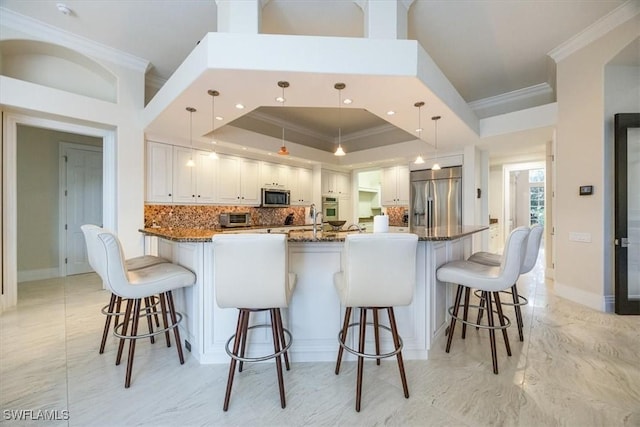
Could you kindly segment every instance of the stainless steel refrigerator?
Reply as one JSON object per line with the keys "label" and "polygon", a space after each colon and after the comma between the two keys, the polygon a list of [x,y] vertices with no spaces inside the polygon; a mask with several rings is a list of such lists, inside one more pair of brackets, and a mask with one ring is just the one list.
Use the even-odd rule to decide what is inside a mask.
{"label": "stainless steel refrigerator", "polygon": [[451,167],[438,170],[422,170],[410,172],[410,189],[411,193],[410,214],[410,227],[456,227],[462,225],[462,167]]}

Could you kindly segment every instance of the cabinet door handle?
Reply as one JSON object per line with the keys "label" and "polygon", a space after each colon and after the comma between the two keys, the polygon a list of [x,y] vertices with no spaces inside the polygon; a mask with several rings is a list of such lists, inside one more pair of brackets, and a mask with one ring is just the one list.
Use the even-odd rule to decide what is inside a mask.
{"label": "cabinet door handle", "polygon": [[168,196],[171,197],[172,195],[173,194],[169,193]]}

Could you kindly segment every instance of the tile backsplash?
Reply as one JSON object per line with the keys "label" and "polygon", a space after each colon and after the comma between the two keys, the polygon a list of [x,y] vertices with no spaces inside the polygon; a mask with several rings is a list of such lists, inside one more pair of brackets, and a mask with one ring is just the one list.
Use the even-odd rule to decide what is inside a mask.
{"label": "tile backsplash", "polygon": [[286,208],[265,208],[234,206],[166,205],[146,204],[144,208],[144,228],[155,226],[166,228],[220,229],[219,218],[220,213],[229,212],[249,212],[251,216],[251,225],[258,226],[284,225],[285,219],[289,213],[294,213],[293,225],[305,225],[305,206],[294,206]]}

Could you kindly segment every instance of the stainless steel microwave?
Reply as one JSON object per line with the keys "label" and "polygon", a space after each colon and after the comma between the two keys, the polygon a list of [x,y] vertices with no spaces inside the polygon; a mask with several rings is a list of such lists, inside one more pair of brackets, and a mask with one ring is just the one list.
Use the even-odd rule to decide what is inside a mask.
{"label": "stainless steel microwave", "polygon": [[231,227],[245,227],[250,225],[250,213],[246,212],[232,212],[228,213],[220,213],[219,218],[220,226],[228,228]]}
{"label": "stainless steel microwave", "polygon": [[270,188],[262,188],[261,207],[288,207],[290,204],[290,192],[289,190]]}

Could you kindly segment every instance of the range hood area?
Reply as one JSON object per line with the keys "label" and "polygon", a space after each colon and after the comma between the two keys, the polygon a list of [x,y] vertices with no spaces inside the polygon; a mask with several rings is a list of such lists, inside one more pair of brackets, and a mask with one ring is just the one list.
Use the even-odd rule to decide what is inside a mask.
{"label": "range hood area", "polygon": [[[342,107],[364,109],[411,134],[415,134],[417,120],[414,104],[417,100],[425,101],[424,116],[439,114],[447,119],[439,123],[439,147],[445,150],[459,149],[479,139],[479,119],[420,45],[415,40],[395,40],[356,38],[224,33],[208,33],[144,109],[143,120],[147,138],[189,144],[189,118],[184,108],[193,106],[193,143],[195,148],[205,148],[211,141],[205,137],[212,129],[211,97],[206,92],[213,88],[221,93],[216,100],[215,113],[225,119],[216,122],[216,137],[221,147],[269,151],[278,143],[276,138],[257,138],[255,133],[225,125],[258,108],[279,105],[275,99],[278,94],[276,84],[280,80],[287,80],[292,84],[287,90],[287,107],[336,108],[334,84],[340,80],[348,85],[343,96],[353,99],[353,104]],[[357,162],[360,151],[348,154],[345,159],[340,159],[325,151],[299,145],[295,146],[297,156],[325,163],[336,164]],[[414,152],[425,151],[426,142],[417,139],[402,144],[404,149]],[[395,115],[387,114],[392,109]]]}

